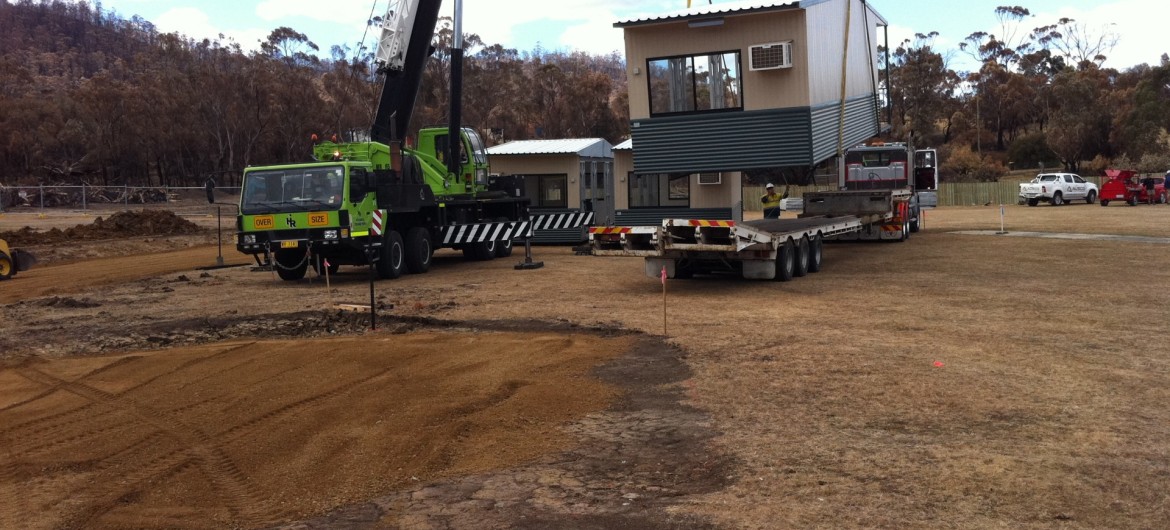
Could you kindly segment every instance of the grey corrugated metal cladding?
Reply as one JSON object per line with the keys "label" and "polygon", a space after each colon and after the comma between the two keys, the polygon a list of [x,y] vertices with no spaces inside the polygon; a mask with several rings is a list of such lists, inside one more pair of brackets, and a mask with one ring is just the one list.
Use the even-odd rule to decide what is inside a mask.
{"label": "grey corrugated metal cladding", "polygon": [[[834,155],[838,136],[839,104],[834,103],[812,109],[808,107],[662,117],[632,121],[633,150],[635,171],[639,173],[663,173],[743,170],[747,169],[811,165]],[[845,145],[852,145],[877,134],[877,120],[872,95],[847,101],[845,121]]]}

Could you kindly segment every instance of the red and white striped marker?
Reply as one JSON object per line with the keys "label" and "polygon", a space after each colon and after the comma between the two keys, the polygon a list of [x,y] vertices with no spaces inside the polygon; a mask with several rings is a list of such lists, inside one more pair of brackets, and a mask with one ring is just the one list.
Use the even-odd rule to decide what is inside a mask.
{"label": "red and white striped marker", "polygon": [[378,209],[373,212],[372,221],[372,227],[371,227],[373,235],[382,235],[383,231],[383,210]]}

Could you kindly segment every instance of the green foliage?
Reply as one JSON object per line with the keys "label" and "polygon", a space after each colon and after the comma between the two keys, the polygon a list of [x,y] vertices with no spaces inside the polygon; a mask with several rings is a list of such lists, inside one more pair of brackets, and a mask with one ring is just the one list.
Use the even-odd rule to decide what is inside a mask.
{"label": "green foliage", "polygon": [[1012,168],[1017,169],[1051,167],[1056,164],[1059,158],[1048,146],[1045,134],[1041,133],[1024,135],[1014,140],[1008,147],[1007,156]]}

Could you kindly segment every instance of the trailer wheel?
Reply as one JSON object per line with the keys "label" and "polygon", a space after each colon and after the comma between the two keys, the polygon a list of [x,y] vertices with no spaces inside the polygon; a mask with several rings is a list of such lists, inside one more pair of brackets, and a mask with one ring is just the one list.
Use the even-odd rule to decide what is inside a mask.
{"label": "trailer wheel", "polygon": [[404,247],[401,235],[396,231],[391,230],[386,233],[376,267],[379,277],[385,279],[395,279],[401,276],[405,270]]}
{"label": "trailer wheel", "polygon": [[289,281],[296,281],[304,278],[306,272],[309,264],[304,253],[297,249],[289,249],[275,251],[274,262],[275,268],[278,275],[282,280]]}
{"label": "trailer wheel", "polygon": [[1110,201],[1107,199],[1101,199],[1100,201],[1100,205],[1103,207],[1107,207]]}
{"label": "trailer wheel", "polygon": [[1138,199],[1136,194],[1131,196],[1126,201],[1129,206],[1136,206],[1138,202]]}
{"label": "trailer wheel", "polygon": [[0,250],[0,280],[8,279],[15,275],[16,269],[15,264],[10,255]]}
{"label": "trailer wheel", "polygon": [[795,261],[793,275],[796,277],[802,277],[806,275],[809,269],[808,264],[810,253],[810,244],[807,236],[802,236],[796,246]]}
{"label": "trailer wheel", "polygon": [[414,227],[407,231],[405,243],[405,262],[407,270],[411,273],[419,274],[427,272],[431,263],[433,252],[429,230],[423,227]]}
{"label": "trailer wheel", "polygon": [[822,260],[823,242],[821,234],[817,233],[810,242],[809,246],[808,265],[808,271],[814,273],[819,272],[822,268]]}
{"label": "trailer wheel", "polygon": [[1038,202],[1039,202],[1038,199],[1027,199],[1027,205],[1031,207],[1037,206]]}
{"label": "trailer wheel", "polygon": [[776,260],[776,269],[775,280],[780,281],[788,281],[792,279],[794,275],[796,246],[791,238],[788,238],[778,250]]}

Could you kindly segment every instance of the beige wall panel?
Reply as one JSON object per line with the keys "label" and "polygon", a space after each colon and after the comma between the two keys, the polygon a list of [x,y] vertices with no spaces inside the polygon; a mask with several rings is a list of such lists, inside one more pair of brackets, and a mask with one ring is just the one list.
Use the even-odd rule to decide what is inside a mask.
{"label": "beige wall panel", "polygon": [[493,155],[489,158],[492,172],[505,175],[564,174],[568,176],[567,204],[569,208],[580,208],[579,158],[575,155]]}
{"label": "beige wall panel", "polygon": [[690,202],[690,208],[731,208],[742,199],[742,174],[738,172],[723,172],[720,185],[699,185],[698,180],[698,174],[691,175],[690,180],[691,197]]}
{"label": "beige wall panel", "polygon": [[[689,28],[686,22],[625,28],[625,36],[631,119],[649,118],[649,108],[646,66],[648,58],[706,53],[733,50],[740,50],[744,110],[753,110],[805,106],[809,105],[808,92],[804,13],[798,10],[725,17],[725,25],[700,28]],[[754,72],[749,70],[748,50],[751,45],[793,40],[793,68]]]}
{"label": "beige wall panel", "polygon": [[[842,51],[845,45],[845,32],[847,1],[834,1],[815,5],[807,8],[808,24],[808,44],[809,63],[823,66],[811,70],[809,77],[810,89],[810,100],[812,105],[841,101]],[[850,50],[846,75],[846,98],[873,93],[877,73],[877,17],[868,11],[860,0],[849,0],[852,4],[852,11],[848,14],[850,31],[848,43]]]}
{"label": "beige wall panel", "polygon": [[614,176],[614,208],[620,210],[629,208],[629,174],[634,170],[633,159],[633,154],[632,150],[613,150],[614,160],[613,172]]}

